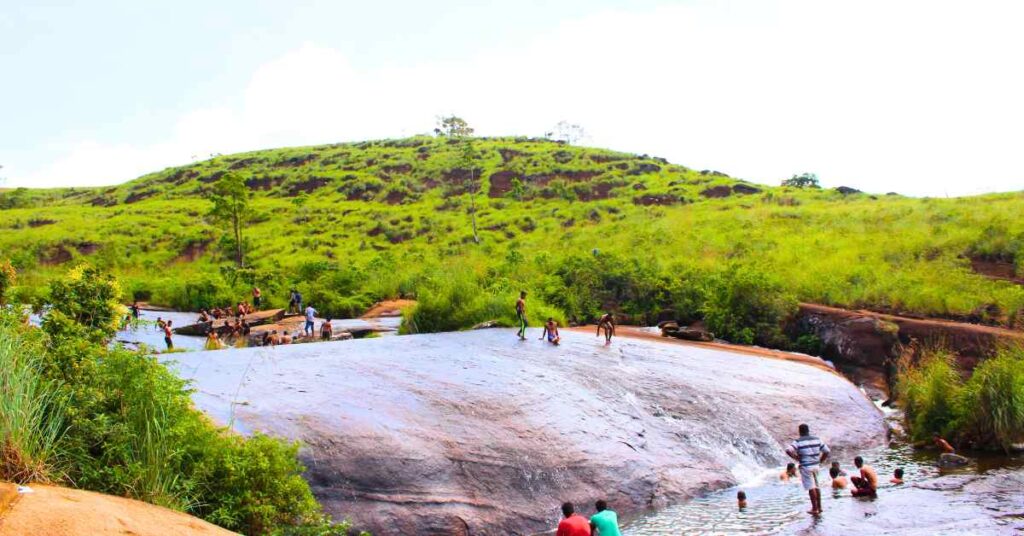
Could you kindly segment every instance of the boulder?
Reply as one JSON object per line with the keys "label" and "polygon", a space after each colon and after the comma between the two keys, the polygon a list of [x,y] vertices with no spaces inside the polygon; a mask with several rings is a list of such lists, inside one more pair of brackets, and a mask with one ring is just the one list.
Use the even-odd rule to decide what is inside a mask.
{"label": "boulder", "polygon": [[377,534],[464,534],[485,535],[532,534],[551,530],[560,518],[559,505],[566,500],[588,505],[603,497],[624,517],[736,484],[747,475],[786,463],[784,447],[794,437],[798,423],[806,422],[842,456],[884,441],[887,431],[881,414],[861,392],[841,376],[821,366],[641,338],[617,339],[610,348],[589,332],[564,331],[560,347],[537,341],[535,328],[527,341],[518,341],[512,328],[368,339],[349,342],[242,349],[218,354],[215,367],[203,353],[168,355],[193,380],[195,405],[222,421],[233,415],[235,427],[246,432],[261,431],[301,441],[307,480],[327,512]]}

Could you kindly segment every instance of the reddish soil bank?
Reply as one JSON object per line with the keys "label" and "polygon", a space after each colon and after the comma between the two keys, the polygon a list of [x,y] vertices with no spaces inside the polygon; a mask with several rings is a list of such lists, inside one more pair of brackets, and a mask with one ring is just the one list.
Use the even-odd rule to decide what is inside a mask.
{"label": "reddish soil bank", "polygon": [[14,484],[1,483],[0,488],[0,536],[44,535],[49,536],[111,536],[118,535],[157,536],[170,534],[188,536],[226,536],[234,533],[183,513],[133,500],[91,492],[43,485],[31,485],[32,493],[18,494]]}
{"label": "reddish soil bank", "polygon": [[1024,285],[1024,274],[1017,274],[1014,263],[997,260],[991,260],[980,258],[971,258],[971,264],[972,270],[976,273],[992,279],[1007,281]]}
{"label": "reddish soil bank", "polygon": [[371,307],[361,318],[373,318],[401,316],[401,312],[405,309],[417,304],[414,300],[400,299],[395,300],[387,300],[379,302]]}

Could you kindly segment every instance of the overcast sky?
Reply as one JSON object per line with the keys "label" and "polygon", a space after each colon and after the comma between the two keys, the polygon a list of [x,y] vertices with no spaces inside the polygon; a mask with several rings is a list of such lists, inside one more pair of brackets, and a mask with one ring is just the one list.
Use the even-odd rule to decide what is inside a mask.
{"label": "overcast sky", "polygon": [[1010,1],[667,1],[642,0],[309,1],[40,2],[0,0],[0,175],[8,186],[108,185],[219,153],[429,133],[437,115],[455,113],[467,119],[481,135],[540,135],[562,119],[581,124],[588,134],[583,144],[666,157],[676,163],[772,184],[797,172],[816,172],[826,186],[848,185],[869,191],[941,196],[1024,189],[1024,164],[1024,2]]}

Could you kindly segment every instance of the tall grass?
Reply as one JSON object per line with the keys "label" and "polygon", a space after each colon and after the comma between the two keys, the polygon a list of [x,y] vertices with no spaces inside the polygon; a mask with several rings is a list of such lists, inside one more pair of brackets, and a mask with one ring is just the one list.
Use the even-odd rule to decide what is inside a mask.
{"label": "tall grass", "polygon": [[44,377],[41,365],[43,349],[38,338],[21,326],[15,315],[0,311],[0,480],[17,482],[46,481],[60,479],[62,461],[58,451],[58,443],[64,431],[64,412],[66,402],[57,396],[56,386]]}
{"label": "tall grass", "polygon": [[897,387],[912,436],[915,440],[926,440],[932,433],[950,436],[963,444],[970,444],[978,448],[1009,450],[1013,445],[1024,441],[1024,348],[1008,347],[1000,350],[996,356],[980,363],[967,381],[956,367],[953,357],[947,352],[929,352],[916,364],[900,366]]}
{"label": "tall grass", "polygon": [[1002,350],[996,357],[983,362],[975,369],[973,375],[966,383],[959,401],[959,410],[962,426],[978,441],[985,444],[996,446],[1008,451],[1013,444],[1024,441],[1024,348],[1015,347]]}

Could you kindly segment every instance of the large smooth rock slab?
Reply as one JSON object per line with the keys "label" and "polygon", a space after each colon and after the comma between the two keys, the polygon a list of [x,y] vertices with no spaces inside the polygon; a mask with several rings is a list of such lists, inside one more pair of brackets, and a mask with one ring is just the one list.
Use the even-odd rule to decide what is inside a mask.
{"label": "large smooth rock slab", "polygon": [[783,449],[803,421],[838,450],[877,444],[886,437],[882,415],[856,387],[826,367],[651,340],[617,338],[610,347],[590,334],[563,331],[563,345],[556,347],[537,340],[518,341],[511,330],[492,330],[174,355],[181,375],[195,379],[197,406],[243,431],[259,430],[301,440],[310,483],[327,510],[379,534],[527,534],[554,528],[562,501],[588,504],[605,497],[621,515],[678,502],[706,490],[727,486],[786,460]]}

